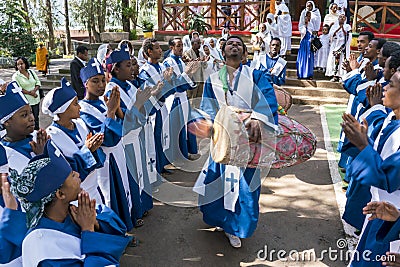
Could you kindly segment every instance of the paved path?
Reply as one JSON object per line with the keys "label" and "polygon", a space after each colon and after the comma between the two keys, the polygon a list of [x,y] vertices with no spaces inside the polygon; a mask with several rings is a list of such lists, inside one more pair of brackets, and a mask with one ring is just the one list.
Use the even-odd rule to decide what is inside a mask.
{"label": "paved path", "polygon": [[[223,233],[217,232],[202,221],[202,215],[197,208],[183,208],[167,205],[156,201],[154,207],[149,216],[145,218],[145,225],[132,231],[141,241],[138,247],[128,249],[121,262],[121,266],[345,266],[345,261],[330,259],[326,254],[323,259],[315,261],[282,261],[278,259],[277,251],[283,250],[287,253],[292,250],[311,255],[315,253],[319,258],[323,250],[338,249],[337,242],[345,237],[337,205],[329,169],[318,107],[294,105],[289,112],[290,115],[310,128],[316,135],[318,139],[318,146],[315,156],[307,162],[297,166],[280,170],[272,170],[263,182],[260,200],[260,216],[257,230],[251,238],[243,240],[241,249],[235,249],[231,247]],[[166,179],[176,184],[191,186],[195,182],[196,174],[177,171]],[[258,259],[256,254],[267,246],[268,253],[266,261]],[[340,258],[339,252],[331,254]],[[262,252],[260,256],[265,257]]]}

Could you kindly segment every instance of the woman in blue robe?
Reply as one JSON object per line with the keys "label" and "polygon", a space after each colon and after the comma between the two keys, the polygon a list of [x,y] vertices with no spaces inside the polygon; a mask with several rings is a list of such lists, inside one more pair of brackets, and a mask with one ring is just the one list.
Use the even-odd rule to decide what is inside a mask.
{"label": "woman in blue robe", "polygon": [[301,33],[302,38],[300,42],[300,47],[297,58],[296,62],[297,76],[300,79],[313,79],[314,59],[314,53],[311,49],[311,42],[313,37],[312,34],[314,30],[312,22],[310,24],[311,16],[311,11],[306,12],[305,20],[304,24],[298,26]]}
{"label": "woman in blue robe", "polygon": [[[132,238],[125,235],[126,231],[125,225],[112,210],[104,206],[98,206],[96,211],[96,201],[90,198],[88,193],[81,189],[81,181],[78,173],[74,171],[58,149],[49,141],[43,155],[33,158],[21,174],[11,170],[10,176],[12,181],[12,192],[21,200],[21,204],[26,212],[27,225],[29,229],[22,246],[23,266],[107,266],[112,265],[117,266],[124,250]],[[70,201],[77,201],[78,206],[70,205]]]}
{"label": "woman in blue robe", "polygon": [[91,194],[91,197],[95,199],[99,204],[104,202],[98,185],[96,170],[103,167],[106,156],[100,147],[104,139],[104,133],[90,133],[86,125],[80,117],[80,107],[78,103],[78,99],[75,91],[69,83],[64,77],[61,81],[61,87],[53,89],[47,93],[43,100],[42,109],[43,113],[53,117],[53,123],[47,128],[47,132],[51,138],[52,142],[59,148],[70,164],[73,169],[79,173],[82,180],[82,187]]}
{"label": "woman in blue robe", "polygon": [[85,98],[79,102],[81,107],[80,114],[82,119],[92,133],[104,133],[104,139],[102,147],[107,156],[103,168],[97,170],[98,183],[102,194],[105,200],[105,205],[111,208],[124,222],[129,232],[133,227],[131,212],[132,206],[129,185],[128,175],[124,150],[121,140],[122,134],[122,125],[116,121],[116,113],[120,111],[120,96],[118,88],[113,88],[109,98],[105,101],[99,98],[104,94],[106,85],[104,72],[96,58],[92,58],[88,63],[86,67],[82,69],[80,75],[86,90]]}

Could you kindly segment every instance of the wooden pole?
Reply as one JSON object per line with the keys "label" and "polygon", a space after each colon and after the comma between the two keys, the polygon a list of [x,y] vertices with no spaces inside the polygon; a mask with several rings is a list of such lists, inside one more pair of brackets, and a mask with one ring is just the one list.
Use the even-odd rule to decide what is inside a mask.
{"label": "wooden pole", "polygon": [[157,1],[158,15],[158,30],[167,30],[163,28],[163,6],[162,4],[163,0],[159,0]]}
{"label": "wooden pole", "polygon": [[211,0],[211,24],[212,30],[216,30],[216,25],[218,25],[217,20],[217,0]]}
{"label": "wooden pole", "polygon": [[355,33],[357,29],[357,22],[358,6],[358,0],[356,0],[355,3],[354,15],[353,19],[352,32]]}

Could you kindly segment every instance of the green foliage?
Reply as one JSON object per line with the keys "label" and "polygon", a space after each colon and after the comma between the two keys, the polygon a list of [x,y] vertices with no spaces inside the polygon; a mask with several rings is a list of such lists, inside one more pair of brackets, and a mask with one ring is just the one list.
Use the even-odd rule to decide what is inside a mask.
{"label": "green foliage", "polygon": [[24,13],[23,9],[19,1],[15,1],[5,0],[0,5],[0,38],[1,42],[0,47],[0,55],[17,56],[25,56],[27,57],[33,53],[34,53],[36,47],[34,38],[29,34],[27,30],[27,26],[23,17]]}
{"label": "green foliage", "polygon": [[143,19],[142,20],[142,28],[144,32],[152,32],[154,28],[154,23],[150,20],[145,18]]}
{"label": "green foliage", "polygon": [[129,40],[137,40],[137,33],[136,29],[132,29],[130,32],[129,36]]}
{"label": "green foliage", "polygon": [[198,32],[201,34],[207,33],[208,32],[206,31],[211,29],[211,25],[205,22],[205,21],[204,17],[198,14],[191,14],[188,19],[188,24],[189,30]]}

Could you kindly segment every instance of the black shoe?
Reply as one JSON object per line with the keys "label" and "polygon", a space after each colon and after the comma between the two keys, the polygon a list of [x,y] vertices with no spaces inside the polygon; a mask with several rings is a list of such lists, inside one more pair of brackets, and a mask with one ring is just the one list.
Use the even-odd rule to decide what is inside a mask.
{"label": "black shoe", "polygon": [[170,170],[164,169],[163,169],[161,173],[162,174],[168,175],[172,175],[174,172]]}

